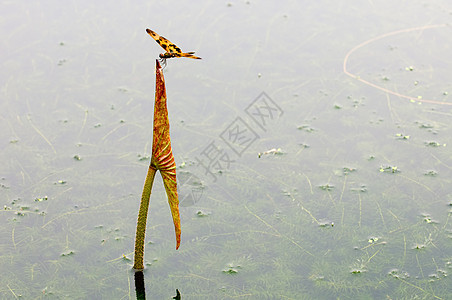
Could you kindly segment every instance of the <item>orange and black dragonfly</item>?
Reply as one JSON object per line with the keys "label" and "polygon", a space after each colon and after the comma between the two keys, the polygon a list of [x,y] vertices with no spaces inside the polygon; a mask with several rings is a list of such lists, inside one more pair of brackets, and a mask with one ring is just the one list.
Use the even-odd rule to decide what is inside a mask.
{"label": "orange and black dragonfly", "polygon": [[164,65],[165,63],[166,65],[166,59],[170,58],[179,57],[186,57],[194,59],[200,59],[202,58],[192,55],[196,52],[191,52],[183,53],[181,49],[173,43],[164,37],[159,35],[153,31],[149,29],[146,29],[146,31],[163,49],[167,52],[159,54],[159,56],[162,60]]}

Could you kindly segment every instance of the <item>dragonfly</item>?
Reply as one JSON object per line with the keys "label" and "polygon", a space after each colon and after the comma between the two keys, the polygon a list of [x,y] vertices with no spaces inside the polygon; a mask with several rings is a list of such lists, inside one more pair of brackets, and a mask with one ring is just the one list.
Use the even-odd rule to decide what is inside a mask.
{"label": "dragonfly", "polygon": [[201,59],[201,58],[194,55],[195,52],[190,52],[184,53],[180,48],[170,41],[164,37],[159,35],[153,31],[149,29],[146,29],[146,31],[163,49],[167,52],[159,54],[159,56],[163,63],[164,64],[166,65],[166,59],[170,58],[179,57],[186,57],[194,59]]}

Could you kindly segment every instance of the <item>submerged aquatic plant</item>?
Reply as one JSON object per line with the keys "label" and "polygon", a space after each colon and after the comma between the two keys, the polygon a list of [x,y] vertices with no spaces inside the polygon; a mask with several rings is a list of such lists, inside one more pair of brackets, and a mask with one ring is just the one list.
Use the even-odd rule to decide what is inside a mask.
{"label": "submerged aquatic plant", "polygon": [[176,175],[176,166],[171,146],[171,141],[169,131],[169,123],[166,99],[166,92],[164,78],[161,67],[157,59],[156,62],[156,84],[154,114],[153,137],[152,155],[142,194],[137,224],[135,244],[134,269],[139,270],[144,269],[143,260],[146,223],[149,204],[152,187],[156,171],[159,170],[162,176],[175,228],[176,240],[176,250],[179,248],[181,231],[180,222]]}

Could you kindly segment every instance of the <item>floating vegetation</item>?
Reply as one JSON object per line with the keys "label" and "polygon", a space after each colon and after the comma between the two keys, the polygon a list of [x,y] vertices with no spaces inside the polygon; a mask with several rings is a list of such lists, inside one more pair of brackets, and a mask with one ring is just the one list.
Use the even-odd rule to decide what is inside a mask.
{"label": "floating vegetation", "polygon": [[425,214],[421,215],[423,216],[423,220],[425,223],[432,224],[438,224],[439,222],[434,220],[429,216],[431,215]]}
{"label": "floating vegetation", "polygon": [[432,238],[432,234],[430,232],[429,236],[424,239],[424,242],[420,243],[415,243],[411,249],[416,250],[422,250],[426,248],[428,246],[432,244],[433,244]]}
{"label": "floating vegetation", "polygon": [[229,274],[234,274],[238,273],[238,270],[234,268],[226,268],[228,269],[223,269],[222,272]]}
{"label": "floating vegetation", "polygon": [[62,257],[74,255],[76,253],[72,250],[68,250],[62,253],[61,254]]}
{"label": "floating vegetation", "polygon": [[73,158],[78,161],[80,161],[82,158],[78,155],[74,155]]}
{"label": "floating vegetation", "polygon": [[448,272],[446,270],[438,269],[436,274],[438,278],[438,279],[442,279],[443,278],[448,277]]}
{"label": "floating vegetation", "polygon": [[319,227],[325,228],[329,228],[334,227],[334,222],[330,221],[319,221],[318,226],[319,224]]}
{"label": "floating vegetation", "polygon": [[42,197],[38,197],[33,200],[36,202],[40,202],[49,200],[48,199],[48,197],[46,196]]}
{"label": "floating vegetation", "polygon": [[350,273],[355,274],[360,274],[366,272],[366,270],[364,269],[355,268],[351,270]]}
{"label": "floating vegetation", "polygon": [[383,118],[379,118],[375,121],[376,120],[369,120],[369,123],[372,124],[381,124],[384,120]]}
{"label": "floating vegetation", "polygon": [[305,131],[311,133],[315,131],[316,130],[309,125],[301,125],[296,128],[299,130]]}
{"label": "floating vegetation", "polygon": [[428,279],[429,277],[429,282],[431,282],[443,279],[444,278],[448,277],[448,272],[446,270],[438,269],[437,269],[436,273],[429,274]]}
{"label": "floating vegetation", "polygon": [[395,268],[395,269],[390,270],[388,273],[388,275],[394,278],[399,279],[406,279],[410,278],[410,274],[409,273],[405,271],[401,271],[401,270]]}
{"label": "floating vegetation", "polygon": [[267,151],[258,153],[258,157],[260,158],[264,155],[282,155],[283,153],[281,149],[282,148],[275,149],[277,148],[272,148],[274,149],[271,149]]}
{"label": "floating vegetation", "polygon": [[350,271],[351,274],[361,274],[365,272],[367,272],[366,267],[366,263],[367,265],[368,261],[363,259],[357,259],[357,260],[352,267]]}
{"label": "floating vegetation", "polygon": [[450,269],[452,269],[452,261],[447,261],[445,264],[446,267]]}
{"label": "floating vegetation", "polygon": [[428,176],[432,176],[433,177],[438,175],[437,171],[433,170],[429,170],[425,172],[424,175]]}
{"label": "floating vegetation", "polygon": [[138,157],[138,161],[149,161],[150,159],[150,155],[148,154],[142,154],[144,155],[138,154],[137,157]]}
{"label": "floating vegetation", "polygon": [[419,128],[424,129],[431,129],[435,127],[432,124],[428,123],[415,122],[417,125],[418,123]]}
{"label": "floating vegetation", "polygon": [[236,265],[232,263],[229,263],[222,271],[223,273],[230,274],[236,274],[240,271],[238,270],[242,267],[240,265]]}
{"label": "floating vegetation", "polygon": [[398,133],[395,135],[398,140],[407,140],[411,138],[409,137],[411,136],[400,133]]}
{"label": "floating vegetation", "polygon": [[433,128],[435,127],[431,124],[427,123],[420,123],[419,125],[419,129],[420,128],[426,129]]}
{"label": "floating vegetation", "polygon": [[416,244],[411,248],[414,250],[421,250],[426,248],[426,245],[424,244]]}
{"label": "floating vegetation", "polygon": [[368,243],[371,244],[375,243],[381,239],[378,237],[371,237],[368,239]]}
{"label": "floating vegetation", "polygon": [[206,217],[210,215],[212,213],[208,212],[205,212],[201,210],[199,210],[196,212],[196,216],[201,217]]}
{"label": "floating vegetation", "polygon": [[367,186],[364,184],[363,184],[358,188],[350,188],[351,191],[358,192],[367,192]]}
{"label": "floating vegetation", "polygon": [[[429,142],[425,142],[424,144],[429,147],[440,147],[441,145],[440,143],[439,143],[435,141],[427,141]],[[444,146],[445,148],[446,144],[443,144],[442,146]]]}
{"label": "floating vegetation", "polygon": [[132,259],[124,254],[122,256],[122,260],[127,261],[132,261]]}
{"label": "floating vegetation", "polygon": [[347,99],[352,100],[353,106],[355,108],[356,108],[363,105],[363,103],[366,98],[364,97],[359,98],[355,98],[352,96],[347,96]]}
{"label": "floating vegetation", "polygon": [[434,128],[438,127],[430,123],[426,122],[420,122],[418,121],[414,123],[421,129],[425,129],[429,132],[435,135],[439,132]]}
{"label": "floating vegetation", "polygon": [[380,166],[379,172],[380,170],[380,172],[391,173],[399,173],[400,171],[397,166]]}
{"label": "floating vegetation", "polygon": [[[154,262],[159,261],[157,260],[159,259],[156,258],[152,259],[152,261],[146,261],[145,260],[144,265],[148,267],[152,266]],[[128,257],[127,255],[125,258],[123,256],[123,260],[127,262],[131,260],[133,260]]]}
{"label": "floating vegetation", "polygon": [[[50,288],[46,286],[43,290],[42,288],[41,294],[42,292],[42,295],[46,296],[50,295],[54,295],[54,292],[53,292],[48,289]],[[21,298],[20,294],[19,297],[20,298]]]}
{"label": "floating vegetation", "polygon": [[326,184],[322,185],[319,185],[319,188],[323,190],[330,191],[334,189],[335,188],[334,185]]}
{"label": "floating vegetation", "polygon": [[357,171],[357,169],[356,168],[348,167],[343,167],[343,174],[346,175],[353,172]]}

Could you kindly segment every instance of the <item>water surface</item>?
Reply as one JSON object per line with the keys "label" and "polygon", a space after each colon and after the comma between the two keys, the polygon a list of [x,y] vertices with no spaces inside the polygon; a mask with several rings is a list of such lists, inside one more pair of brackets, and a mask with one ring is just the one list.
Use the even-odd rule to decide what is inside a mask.
{"label": "water surface", "polygon": [[80,299],[135,299],[132,265],[136,218],[151,147],[155,60],[162,51],[144,30],[150,28],[174,42],[185,51],[194,51],[204,60],[174,59],[165,68],[173,150],[178,168],[181,201],[182,245],[176,252],[173,228],[162,181],[158,175],[154,184],[148,222],[144,280],[148,299],[171,299],[179,289],[183,299],[398,299],[402,298],[445,299],[452,297],[451,152],[451,30],[452,6],[445,1],[398,3],[391,1],[367,2],[351,5],[346,1],[306,3],[292,1],[259,3],[252,1],[208,2],[193,4],[172,1],[136,3],[121,1],[109,5],[87,1],[61,2],[44,1],[26,4],[4,1],[1,5],[1,133],[0,202],[3,208],[0,218],[0,293],[3,299],[29,298]]}

